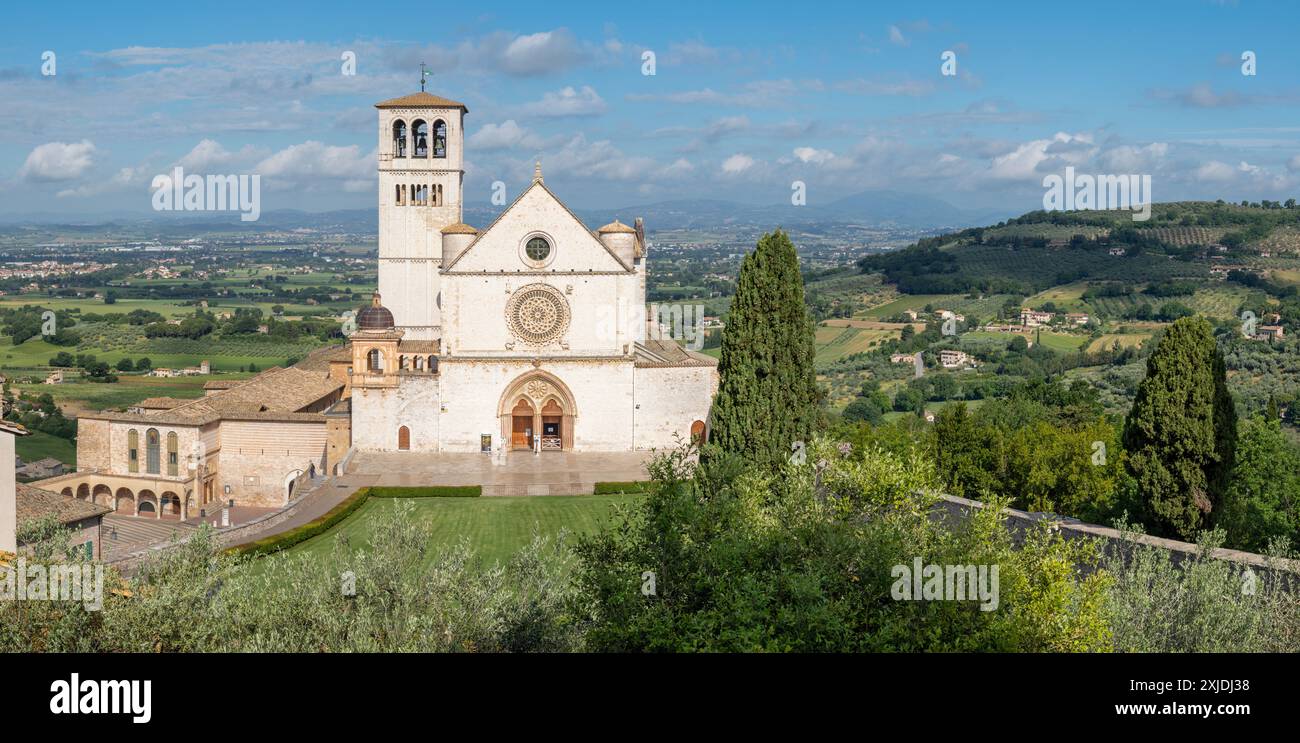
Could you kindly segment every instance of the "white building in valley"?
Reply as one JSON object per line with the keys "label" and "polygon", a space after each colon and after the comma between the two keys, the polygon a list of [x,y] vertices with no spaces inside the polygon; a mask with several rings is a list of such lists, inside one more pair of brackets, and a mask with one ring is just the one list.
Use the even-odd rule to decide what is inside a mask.
{"label": "white building in valley", "polygon": [[513,449],[624,451],[662,447],[703,434],[717,381],[716,361],[669,340],[648,339],[645,296],[648,252],[643,228],[614,222],[592,231],[545,186],[539,164],[531,182],[493,223],[481,231],[462,222],[465,105],[423,92],[379,103],[379,291],[373,306],[360,311],[351,344],[350,410],[352,446],[362,450],[475,451]]}

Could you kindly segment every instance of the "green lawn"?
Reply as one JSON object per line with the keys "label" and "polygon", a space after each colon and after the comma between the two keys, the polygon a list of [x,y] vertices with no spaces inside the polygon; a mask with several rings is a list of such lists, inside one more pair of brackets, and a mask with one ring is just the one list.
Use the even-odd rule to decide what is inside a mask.
{"label": "green lawn", "polygon": [[[465,536],[485,564],[505,559],[530,542],[534,534],[553,536],[563,528],[574,534],[594,532],[611,524],[614,511],[619,504],[635,504],[641,497],[633,495],[583,495],[577,496],[493,497],[434,497],[405,499],[416,507],[414,517],[432,523],[434,531],[433,545],[437,547],[453,545]],[[363,549],[369,542],[376,520],[392,512],[398,499],[386,498],[370,498],[357,512],[328,532],[292,548],[287,554],[325,555],[332,549],[337,535],[346,534],[351,550]]]}
{"label": "green lawn", "polygon": [[63,462],[71,468],[76,466],[76,448],[74,443],[68,440],[37,431],[31,431],[30,435],[15,437],[15,447],[17,455],[26,463],[35,461],[48,457],[52,457]]}

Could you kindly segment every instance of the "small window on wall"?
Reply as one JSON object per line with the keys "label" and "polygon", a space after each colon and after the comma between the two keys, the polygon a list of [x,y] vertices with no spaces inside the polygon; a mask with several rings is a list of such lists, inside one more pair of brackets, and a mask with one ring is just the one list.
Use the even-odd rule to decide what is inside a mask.
{"label": "small window on wall", "polygon": [[167,457],[168,470],[167,474],[170,476],[177,476],[178,472],[178,438],[176,432],[170,432],[167,437],[167,445],[168,459]]}
{"label": "small window on wall", "polygon": [[541,237],[534,237],[527,242],[526,249],[526,253],[530,260],[539,262],[544,261],[550,255],[551,247],[548,241]]}
{"label": "small window on wall", "polygon": [[418,158],[428,158],[428,128],[426,122],[422,120],[417,120],[413,123],[414,145],[414,156]]}
{"label": "small window on wall", "polygon": [[128,431],[128,472],[135,473],[139,471],[138,432],[133,429]]}
{"label": "small window on wall", "polygon": [[447,136],[446,125],[442,120],[436,120],[434,124],[433,158],[446,158],[446,140]]}
{"label": "small window on wall", "polygon": [[393,157],[404,158],[407,154],[407,127],[404,121],[399,120],[394,122],[393,127]]}
{"label": "small window on wall", "polygon": [[146,433],[146,470],[148,474],[160,474],[160,437],[159,432],[155,429],[149,429]]}

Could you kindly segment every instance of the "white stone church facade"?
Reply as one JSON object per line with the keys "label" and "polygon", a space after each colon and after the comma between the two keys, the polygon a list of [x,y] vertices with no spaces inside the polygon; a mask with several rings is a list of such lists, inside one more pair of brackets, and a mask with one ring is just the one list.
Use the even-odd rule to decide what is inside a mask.
{"label": "white stone church facade", "polygon": [[716,361],[647,332],[645,305],[647,246],[642,229],[615,222],[592,232],[544,185],[540,173],[494,223],[481,231],[462,223],[463,105],[423,93],[379,104],[379,290],[371,306],[360,310],[348,345],[321,349],[288,368],[271,368],[251,379],[207,382],[201,399],[150,398],[123,410],[79,415],[76,471],[42,481],[39,487],[110,508],[117,514],[184,521],[220,503],[277,508],[289,502],[320,474],[342,472],[351,451],[470,452],[625,452],[669,447],[704,436],[718,379]]}
{"label": "white stone church facade", "polygon": [[539,166],[532,181],[492,224],[480,231],[462,222],[465,106],[424,92],[379,103],[379,293],[374,306],[361,311],[351,340],[350,409],[351,446],[357,450],[468,452],[511,450],[627,451],[666,447],[705,433],[711,401],[718,385],[716,360],[646,332],[647,245],[643,229],[614,222],[592,232],[545,186]]}

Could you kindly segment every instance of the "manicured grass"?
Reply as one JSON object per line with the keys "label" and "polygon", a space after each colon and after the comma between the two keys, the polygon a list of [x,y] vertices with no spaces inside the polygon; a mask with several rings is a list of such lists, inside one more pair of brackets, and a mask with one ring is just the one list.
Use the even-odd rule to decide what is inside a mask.
{"label": "manicured grass", "polygon": [[32,462],[48,457],[52,457],[61,461],[70,467],[75,467],[76,461],[76,448],[74,443],[68,440],[37,431],[31,431],[30,435],[15,437],[15,447],[17,455],[26,463]]}
{"label": "manicured grass", "polygon": [[[463,537],[467,538],[479,558],[486,564],[504,560],[531,541],[535,533],[552,537],[565,528],[572,534],[595,532],[610,525],[615,508],[620,504],[635,504],[641,496],[632,495],[584,495],[580,496],[559,496],[401,499],[415,506],[413,517],[433,525],[433,546],[438,547],[454,545]],[[336,535],[346,535],[351,550],[363,549],[368,545],[377,521],[391,513],[399,500],[387,498],[371,498],[355,513],[329,531],[290,549],[285,554],[325,555],[332,551]]]}

